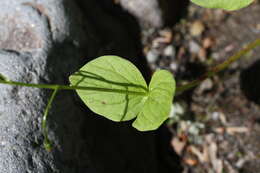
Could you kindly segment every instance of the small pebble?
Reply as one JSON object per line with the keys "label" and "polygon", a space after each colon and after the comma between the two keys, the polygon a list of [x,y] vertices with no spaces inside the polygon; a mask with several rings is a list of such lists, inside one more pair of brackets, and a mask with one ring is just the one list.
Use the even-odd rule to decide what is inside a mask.
{"label": "small pebble", "polygon": [[205,90],[209,90],[212,89],[213,85],[213,83],[211,79],[207,79],[203,81],[200,85],[198,89],[200,90],[197,92],[201,93],[205,91]]}
{"label": "small pebble", "polygon": [[198,54],[201,48],[199,44],[192,40],[192,41],[189,42],[189,51],[193,53]]}
{"label": "small pebble", "polygon": [[212,53],[211,56],[214,60],[219,60],[220,58],[220,54],[218,53]]}
{"label": "small pebble", "polygon": [[204,39],[202,44],[203,46],[203,48],[207,49],[211,48],[213,44],[213,40],[209,37],[208,37]]}
{"label": "small pebble", "polygon": [[170,43],[171,42],[173,38],[173,34],[171,30],[169,29],[163,29],[165,30],[161,30],[159,33],[164,39],[164,43]]}
{"label": "small pebble", "polygon": [[256,30],[259,31],[260,31],[260,24],[259,22],[256,26]]}
{"label": "small pebble", "polygon": [[150,50],[147,54],[147,57],[146,55],[148,63],[152,63],[156,62],[159,57],[159,53],[158,52],[154,50]]}
{"label": "small pebble", "polygon": [[211,116],[212,116],[212,119],[216,121],[217,120],[218,120],[220,116],[219,113],[220,112],[213,112]]}
{"label": "small pebble", "polygon": [[174,58],[176,53],[175,49],[173,45],[171,45],[167,46],[164,50],[164,52],[163,52],[165,56],[166,56]]}
{"label": "small pebble", "polygon": [[180,117],[184,115],[186,111],[185,108],[186,110],[186,105],[178,103],[174,103],[171,108],[171,111],[169,115],[170,118],[175,118],[176,120],[180,120]]}
{"label": "small pebble", "polygon": [[247,160],[244,158],[242,158],[238,160],[235,165],[236,165],[237,168],[241,169],[243,167]]}
{"label": "small pebble", "polygon": [[205,29],[205,28],[204,24],[200,21],[196,21],[192,23],[190,30],[191,35],[194,36],[200,36],[203,32]]}
{"label": "small pebble", "polygon": [[178,66],[175,62],[171,62],[173,63],[170,63],[170,69],[174,71],[177,71],[178,67]]}
{"label": "small pebble", "polygon": [[207,56],[207,52],[206,49],[202,48],[201,48],[198,54],[198,57],[201,62],[207,61],[206,60]]}

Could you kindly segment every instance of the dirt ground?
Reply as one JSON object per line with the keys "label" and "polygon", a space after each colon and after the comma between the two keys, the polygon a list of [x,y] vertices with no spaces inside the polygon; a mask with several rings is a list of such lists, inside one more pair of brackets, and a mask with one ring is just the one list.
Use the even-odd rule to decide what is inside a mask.
{"label": "dirt ground", "polygon": [[[240,61],[236,62],[223,72],[214,77],[203,82],[197,87],[181,96],[178,96],[174,105],[175,108],[167,125],[172,133],[172,139],[169,145],[180,156],[183,167],[183,173],[256,173],[260,172],[260,74],[260,48],[258,47],[245,56]],[[194,5],[189,5],[187,16],[181,19],[179,23],[172,28],[166,28],[156,31],[151,34],[144,33],[144,52],[153,70],[160,68],[168,69],[173,72],[179,85],[195,79],[208,69],[226,59],[249,43],[260,37],[260,3],[255,3],[249,7],[235,12],[227,12],[220,10],[205,9]]]}

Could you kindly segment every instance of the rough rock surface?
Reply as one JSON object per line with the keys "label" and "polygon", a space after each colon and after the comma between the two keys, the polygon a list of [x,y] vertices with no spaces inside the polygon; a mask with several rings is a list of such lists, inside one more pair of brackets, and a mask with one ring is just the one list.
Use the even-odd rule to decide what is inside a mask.
{"label": "rough rock surface", "polygon": [[[50,137],[55,146],[52,152],[47,152],[43,147],[43,138],[41,128],[42,115],[50,92],[45,90],[0,85],[0,173],[51,173],[55,172],[68,173],[96,173],[117,172],[132,173],[145,172],[154,173],[159,171],[158,160],[155,145],[155,135],[151,133],[140,133],[130,127],[128,123],[117,124],[95,115],[87,109],[73,92],[59,92],[49,116]],[[106,54],[116,54],[126,57],[142,68],[144,73],[148,76],[144,66],[145,62],[141,55],[139,39],[135,36],[139,29],[129,27],[129,23],[136,24],[132,17],[121,11],[119,7],[110,10],[111,4],[106,1],[90,0],[86,1],[56,0],[1,0],[0,8],[0,73],[13,80],[31,83],[53,83],[68,84],[68,76],[93,57]]]}
{"label": "rough rock surface", "polygon": [[154,27],[160,27],[163,25],[162,14],[158,1],[159,0],[142,1],[144,0],[121,0],[119,1],[121,5],[121,6],[127,10],[140,20],[140,24],[153,26]]}
{"label": "rough rock surface", "polygon": [[[69,1],[63,1],[59,0],[53,1],[46,0],[34,2],[35,1],[12,0],[0,2],[1,9],[0,16],[1,25],[0,30],[0,46],[1,50],[0,57],[0,72],[12,80],[33,83],[64,83],[68,74],[76,70],[80,65],[80,58],[84,55],[79,50],[79,45],[84,43],[86,38],[82,28],[76,26],[81,24],[78,19],[80,16],[74,4]],[[17,87],[1,86],[1,95],[0,99],[1,111],[0,139],[1,143],[0,154],[0,172],[12,173],[35,172],[75,172],[89,165],[81,160],[80,155],[73,150],[84,150],[80,136],[80,129],[76,128],[81,124],[82,115],[73,104],[70,98],[70,94],[63,94],[63,102],[57,101],[55,108],[50,116],[57,116],[57,120],[53,122],[50,134],[56,147],[54,151],[50,153],[46,152],[42,146],[43,140],[41,129],[41,123],[43,111],[46,105],[47,97],[50,94],[45,90],[33,89]],[[64,142],[61,138],[68,139],[73,139],[78,142],[74,146],[69,146],[69,140]],[[61,135],[58,131],[66,129],[72,129]],[[64,110],[58,110],[58,107],[66,104]],[[68,119],[75,117],[70,125]],[[69,11],[65,11],[65,4],[69,7]],[[73,16],[79,16],[75,19],[71,20]],[[66,107],[71,107],[70,111],[66,110]],[[65,117],[59,120],[61,115]]]}

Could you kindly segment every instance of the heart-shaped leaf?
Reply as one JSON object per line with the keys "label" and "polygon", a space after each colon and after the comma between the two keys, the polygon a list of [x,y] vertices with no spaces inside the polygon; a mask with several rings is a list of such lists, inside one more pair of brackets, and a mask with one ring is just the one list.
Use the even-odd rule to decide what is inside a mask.
{"label": "heart-shaped leaf", "polygon": [[[133,119],[143,106],[144,98],[148,90],[147,85],[144,79],[138,69],[130,62],[119,57],[115,56],[103,56],[91,61],[85,65],[77,72],[70,77],[70,81],[73,86],[94,87],[94,90],[76,90],[78,94],[83,101],[92,111],[109,119],[115,121],[125,121]],[[143,94],[138,95],[130,94],[126,94],[126,92],[138,92]],[[98,90],[99,87],[102,90]]]}
{"label": "heart-shaped leaf", "polygon": [[161,70],[155,72],[149,85],[149,93],[148,97],[145,102],[144,106],[140,113],[138,114],[137,118],[133,123],[133,127],[134,127],[141,131],[145,131],[157,129],[169,116],[170,111],[175,91],[175,81],[171,73],[165,70]]}
{"label": "heart-shaped leaf", "polygon": [[219,8],[231,11],[233,10],[237,10],[245,7],[252,3],[255,0],[190,0],[194,3],[200,6],[207,8]]}
{"label": "heart-shaped leaf", "polygon": [[175,88],[175,83],[171,74],[164,70],[156,72],[152,78],[151,83],[148,88],[146,83],[141,73],[131,62],[116,56],[102,56],[86,64],[77,72],[70,76],[70,81],[72,86],[82,87],[84,89],[77,89],[76,91],[85,104],[94,112],[107,118],[114,121],[125,121],[133,119],[137,117],[133,124],[134,127],[141,131],[153,130],[159,127],[168,116]]}

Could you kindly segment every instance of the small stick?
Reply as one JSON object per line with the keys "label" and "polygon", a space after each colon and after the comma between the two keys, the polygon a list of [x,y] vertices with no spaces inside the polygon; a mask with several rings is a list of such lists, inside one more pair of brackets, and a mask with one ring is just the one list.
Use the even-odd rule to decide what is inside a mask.
{"label": "small stick", "polygon": [[243,49],[241,50],[237,53],[230,57],[222,63],[214,67],[210,70],[197,79],[189,83],[182,86],[177,87],[176,90],[176,95],[178,95],[184,92],[185,91],[190,89],[198,85],[206,79],[211,77],[218,73],[219,72],[227,68],[228,66],[242,57],[250,51],[258,46],[260,46],[260,39],[256,39],[255,41],[249,44]]}

